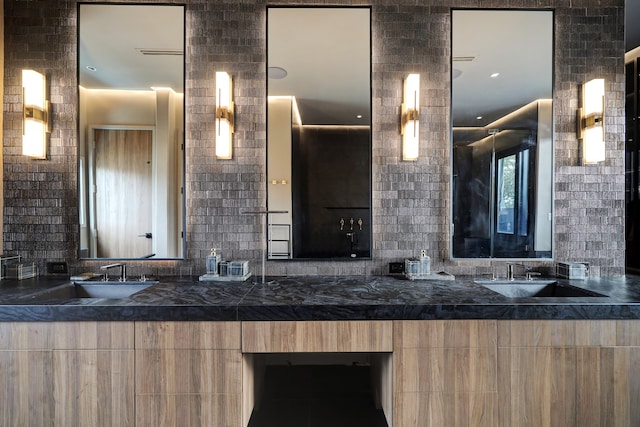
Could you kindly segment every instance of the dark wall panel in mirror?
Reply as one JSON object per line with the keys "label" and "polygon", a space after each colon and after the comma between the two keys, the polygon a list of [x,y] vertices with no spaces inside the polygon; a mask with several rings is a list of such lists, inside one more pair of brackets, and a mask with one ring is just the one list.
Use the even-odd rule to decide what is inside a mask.
{"label": "dark wall panel in mirror", "polygon": [[453,10],[452,15],[452,195],[452,258],[552,258],[553,126],[552,112],[553,50],[553,12],[518,10]]}
{"label": "dark wall panel in mirror", "polygon": [[293,192],[293,219],[296,226],[293,236],[293,258],[359,257],[369,257],[371,249],[370,242],[369,174],[363,172],[369,171],[370,143],[368,128],[320,127],[305,127],[298,133],[294,133],[293,148],[292,188]]}
{"label": "dark wall panel in mirror", "polygon": [[359,259],[371,257],[371,86],[370,9],[365,7],[271,7],[267,9],[268,85],[268,146],[267,150],[268,210],[286,212],[269,214],[269,259]]}
{"label": "dark wall panel in mirror", "polygon": [[83,4],[78,4],[78,69],[79,89],[78,150],[80,258],[141,259],[180,259],[185,257],[184,179],[184,6],[124,4]]}

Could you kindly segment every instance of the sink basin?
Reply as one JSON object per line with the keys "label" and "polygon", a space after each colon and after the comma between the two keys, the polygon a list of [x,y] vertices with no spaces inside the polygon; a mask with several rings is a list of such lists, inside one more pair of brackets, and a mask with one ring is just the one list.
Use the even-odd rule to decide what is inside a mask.
{"label": "sink basin", "polygon": [[479,284],[494,292],[498,293],[509,298],[549,297],[558,297],[562,298],[573,297],[607,297],[605,295],[583,289],[569,285],[557,283],[555,280],[516,280],[512,281],[504,280],[488,280],[476,280],[475,283]]}
{"label": "sink basin", "polygon": [[61,285],[32,295],[28,298],[40,300],[61,299],[94,298],[122,299],[129,297],[159,282],[155,281],[148,281],[142,282],[138,281],[122,282],[111,281],[109,282],[98,282],[76,283]]}

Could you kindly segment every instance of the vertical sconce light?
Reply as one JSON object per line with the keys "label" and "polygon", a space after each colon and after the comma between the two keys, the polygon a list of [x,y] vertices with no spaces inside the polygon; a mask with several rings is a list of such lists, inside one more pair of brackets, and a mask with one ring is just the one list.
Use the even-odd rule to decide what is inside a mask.
{"label": "vertical sconce light", "polygon": [[419,74],[409,74],[404,82],[404,89],[401,120],[401,133],[403,137],[403,160],[408,160],[410,161],[417,160],[419,153],[419,104],[420,78]]}
{"label": "vertical sconce light", "polygon": [[216,130],[216,156],[220,159],[232,159],[232,135],[234,131],[234,105],[232,99],[232,80],[228,73],[224,72],[216,72],[216,118],[215,122]]}
{"label": "vertical sconce light", "polygon": [[49,103],[46,99],[46,80],[44,75],[32,70],[22,70],[23,113],[23,136],[22,151],[23,155],[41,159],[46,158],[46,135],[49,131]]}
{"label": "vertical sconce light", "polygon": [[605,160],[605,142],[604,138],[605,132],[604,124],[605,86],[604,79],[594,79],[582,85],[582,108],[579,108],[577,114],[577,125],[578,139],[582,140],[582,158],[583,164],[594,164]]}

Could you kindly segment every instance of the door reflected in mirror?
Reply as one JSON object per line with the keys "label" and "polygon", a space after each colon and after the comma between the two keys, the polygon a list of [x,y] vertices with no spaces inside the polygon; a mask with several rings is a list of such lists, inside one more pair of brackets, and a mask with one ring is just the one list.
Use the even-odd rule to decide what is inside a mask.
{"label": "door reflected in mirror", "polygon": [[153,259],[181,259],[185,256],[184,180],[184,6],[124,4],[78,4],[79,146],[78,155],[80,258]]}
{"label": "door reflected in mirror", "polygon": [[268,131],[267,165],[268,211],[288,212],[268,214],[268,259],[365,259],[371,257],[371,86],[370,9],[366,7],[269,7],[267,11]]}
{"label": "door reflected in mirror", "polygon": [[553,118],[552,111],[553,77],[553,11],[497,10],[476,10],[452,10],[452,258],[552,258],[553,200]]}

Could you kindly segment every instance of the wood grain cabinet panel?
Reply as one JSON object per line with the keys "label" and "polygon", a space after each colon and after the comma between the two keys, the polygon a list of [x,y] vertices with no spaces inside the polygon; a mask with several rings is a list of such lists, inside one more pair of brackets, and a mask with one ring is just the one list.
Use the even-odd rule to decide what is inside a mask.
{"label": "wood grain cabinet panel", "polygon": [[237,393],[241,386],[241,356],[238,350],[182,349],[171,349],[157,350],[143,349],[136,351],[136,393],[141,394],[194,393]]}
{"label": "wood grain cabinet panel", "polygon": [[577,348],[576,426],[587,427],[602,427],[635,426],[640,425],[640,347],[609,347],[605,348]]}
{"label": "wood grain cabinet panel", "polygon": [[178,322],[140,321],[135,323],[136,349],[144,348],[149,349],[229,349],[240,350],[240,322]]}
{"label": "wood grain cabinet panel", "polygon": [[133,375],[134,371],[133,328],[132,323],[110,322],[70,322],[42,323],[2,322],[0,326],[0,396],[1,408],[0,425],[15,426],[133,426],[135,421]]}
{"label": "wood grain cabinet panel", "polygon": [[521,426],[541,427],[550,426],[602,427],[607,426],[640,426],[640,348],[639,343],[640,321],[593,320],[589,321],[564,321],[514,320],[498,322],[498,375],[499,391],[502,403],[499,407],[499,425],[504,427]]}
{"label": "wood grain cabinet panel", "polygon": [[393,348],[392,321],[287,321],[285,322],[242,322],[242,352],[247,353],[328,352],[391,352]]}
{"label": "wood grain cabinet panel", "polygon": [[30,350],[95,349],[132,349],[134,341],[133,322],[0,322],[0,349]]}
{"label": "wood grain cabinet panel", "polygon": [[148,426],[152,427],[186,425],[191,427],[206,426],[239,427],[241,422],[242,376],[242,356],[240,352],[240,322],[136,322],[136,372],[135,376],[136,392],[136,421],[138,427]]}
{"label": "wood grain cabinet panel", "polygon": [[394,351],[393,355],[394,373],[394,427],[461,426],[495,426],[496,421],[498,396],[496,365],[496,321],[472,320],[454,321],[394,321]]}
{"label": "wood grain cabinet panel", "polygon": [[498,365],[500,405],[498,406],[500,425],[506,427],[534,426],[538,427],[553,426],[575,426],[574,419],[576,404],[575,375],[575,348],[549,347],[517,347],[515,348],[499,348],[498,353]]}
{"label": "wood grain cabinet panel", "polygon": [[152,427],[168,426],[175,427],[179,426],[192,427],[204,426],[211,427],[239,427],[241,416],[239,412],[241,406],[240,394],[164,394],[142,395],[137,396],[136,401],[137,427],[147,426]]}

